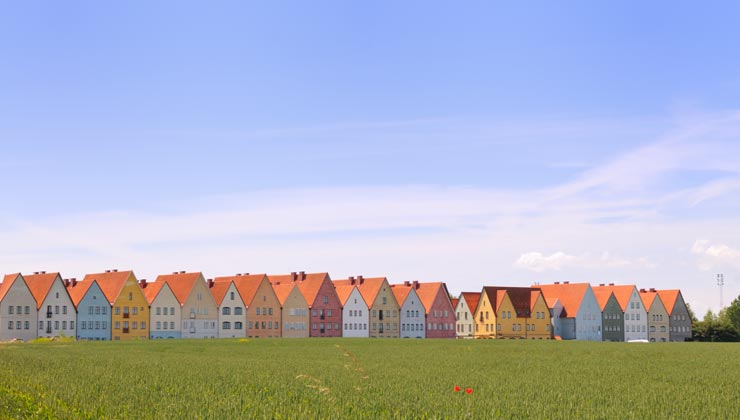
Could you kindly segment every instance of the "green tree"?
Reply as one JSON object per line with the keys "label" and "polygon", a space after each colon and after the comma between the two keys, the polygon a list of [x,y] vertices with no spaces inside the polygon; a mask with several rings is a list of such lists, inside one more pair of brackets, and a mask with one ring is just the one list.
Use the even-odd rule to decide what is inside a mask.
{"label": "green tree", "polygon": [[685,304],[688,312],[689,316],[693,323],[699,322],[699,321],[694,312],[691,308],[688,302],[686,302]]}
{"label": "green tree", "polygon": [[740,331],[740,295],[724,310],[724,317],[725,321]]}

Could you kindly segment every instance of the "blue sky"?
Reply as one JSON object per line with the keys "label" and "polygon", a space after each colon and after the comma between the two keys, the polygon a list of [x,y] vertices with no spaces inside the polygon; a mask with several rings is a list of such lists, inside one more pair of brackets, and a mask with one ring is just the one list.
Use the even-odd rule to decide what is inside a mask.
{"label": "blue sky", "polygon": [[0,160],[4,172],[0,186],[8,200],[0,211],[1,271],[60,270],[69,277],[107,268],[134,268],[141,278],[181,269],[202,270],[209,276],[238,272],[325,270],[337,277],[359,274],[388,276],[392,280],[446,280],[454,293],[489,284],[525,284],[555,280],[633,282],[642,287],[680,287],[699,313],[719,305],[714,275],[724,271],[727,301],[740,293],[740,60],[737,51],[739,5],[733,2],[618,2],[610,5],[587,2],[517,4],[498,2],[220,2],[216,5],[191,2],[64,3],[39,1],[4,5],[0,18]]}

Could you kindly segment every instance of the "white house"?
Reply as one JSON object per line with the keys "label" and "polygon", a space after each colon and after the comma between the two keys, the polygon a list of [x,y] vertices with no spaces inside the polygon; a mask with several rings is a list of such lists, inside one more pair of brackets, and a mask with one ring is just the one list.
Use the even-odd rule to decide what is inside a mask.
{"label": "white house", "polygon": [[369,315],[370,313],[368,305],[363,298],[358,288],[354,285],[335,285],[335,289],[343,308],[342,313],[343,324],[342,337],[349,337],[365,338],[369,337]]}
{"label": "white house", "polygon": [[462,292],[459,297],[455,308],[456,322],[456,336],[459,338],[473,338],[474,334],[474,328],[475,322],[473,314],[478,304],[480,297],[480,292]]}
{"label": "white house", "polygon": [[553,319],[558,318],[553,324],[555,334],[564,339],[570,339],[596,341],[602,341],[602,319],[600,306],[589,283],[556,282],[552,284],[532,286],[539,288],[542,292]]}
{"label": "white house", "polygon": [[18,274],[6,275],[0,287],[0,341],[7,341],[15,339],[27,341],[38,337],[36,326],[38,318],[37,304],[22,275]]}
{"label": "white house", "polygon": [[178,338],[182,338],[181,327],[181,308],[180,304],[169,285],[165,282],[158,282],[148,283],[143,278],[140,283],[150,308],[150,338],[155,339]]}
{"label": "white house", "polygon": [[414,287],[401,284],[395,284],[391,286],[394,294],[397,300],[401,306],[400,310],[401,338],[424,338],[426,334],[426,321],[426,312],[422,303]]}
{"label": "white house", "polygon": [[212,294],[218,306],[218,322],[219,326],[218,335],[221,338],[245,338],[247,334],[246,326],[247,322],[247,311],[246,306],[236,286],[233,281],[215,282],[209,279],[207,283]]}
{"label": "white house", "polygon": [[59,273],[48,273],[42,271],[24,277],[27,284],[37,303],[38,317],[38,337],[47,337],[63,336],[76,337],[76,322],[77,316],[75,306],[66,288],[64,281]]}
{"label": "white house", "polygon": [[624,341],[641,340],[648,340],[648,316],[637,288],[633,285],[615,285],[611,283],[607,286],[603,286],[604,288],[612,291],[620,306],[623,313],[624,321]]}

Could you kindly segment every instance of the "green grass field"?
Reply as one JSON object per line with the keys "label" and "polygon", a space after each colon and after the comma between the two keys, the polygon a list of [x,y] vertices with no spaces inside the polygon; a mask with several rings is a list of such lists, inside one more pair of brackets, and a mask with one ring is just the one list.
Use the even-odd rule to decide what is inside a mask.
{"label": "green grass field", "polygon": [[[0,417],[5,418],[194,418],[225,419],[250,418],[452,418],[456,419],[571,418],[665,418],[740,419],[740,346],[731,344],[687,343],[634,344],[573,342],[335,339],[298,339],[294,340],[236,340],[120,342],[75,342],[0,344]],[[452,391],[457,384],[463,392]]]}

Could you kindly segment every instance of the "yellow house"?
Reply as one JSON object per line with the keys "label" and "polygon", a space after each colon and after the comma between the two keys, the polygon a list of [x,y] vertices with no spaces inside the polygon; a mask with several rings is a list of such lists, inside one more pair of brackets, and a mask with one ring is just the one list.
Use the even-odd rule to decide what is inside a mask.
{"label": "yellow house", "polygon": [[145,339],[149,338],[149,307],[145,296],[133,272],[130,271],[107,270],[103,273],[91,274],[86,275],[83,281],[96,281],[111,306],[111,340]]}
{"label": "yellow house", "polygon": [[475,321],[475,330],[474,337],[479,338],[511,338],[534,339],[547,339],[551,338],[549,311],[541,292],[538,288],[515,287],[484,287],[474,315]]}

